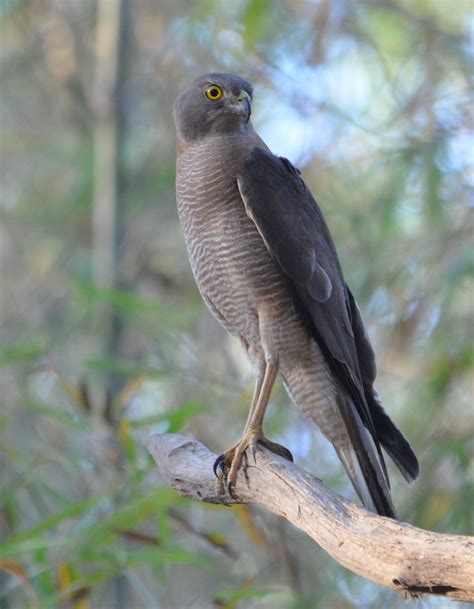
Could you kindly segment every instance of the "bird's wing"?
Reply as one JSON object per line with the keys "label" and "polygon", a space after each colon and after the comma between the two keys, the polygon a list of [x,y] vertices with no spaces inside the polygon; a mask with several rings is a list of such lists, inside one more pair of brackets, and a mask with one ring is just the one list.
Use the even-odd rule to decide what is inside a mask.
{"label": "bird's wing", "polygon": [[[376,373],[375,358],[356,304],[344,281],[334,244],[321,212],[298,172],[288,160],[278,157],[256,146],[236,179],[248,215],[256,225],[269,252],[288,278],[295,292],[295,305],[305,318],[329,365],[333,374],[350,398],[339,404],[343,416],[366,483],[379,512],[392,515],[388,478],[373,417],[366,399],[364,385],[371,389]],[[370,432],[371,438],[364,432],[364,428]]]}
{"label": "bird's wing", "polygon": [[[362,370],[372,381],[375,376],[374,354],[370,349],[360,350],[364,361],[359,361],[355,330],[348,296],[334,244],[320,209],[299,174],[289,161],[256,147],[246,162],[242,173],[237,176],[238,185],[247,213],[257,227],[271,255],[291,281],[305,310],[311,321],[312,331],[316,333],[320,346],[343,386],[352,394],[363,393]],[[358,399],[357,408],[364,424],[370,431],[372,424],[370,412],[364,400]]]}
{"label": "bird's wing", "polygon": [[346,284],[346,291],[351,315],[355,341],[365,396],[379,441],[395,463],[407,481],[411,482],[419,476],[419,465],[418,460],[409,443],[384,410],[382,403],[376,390],[373,385],[376,375],[375,357],[357,302]]}

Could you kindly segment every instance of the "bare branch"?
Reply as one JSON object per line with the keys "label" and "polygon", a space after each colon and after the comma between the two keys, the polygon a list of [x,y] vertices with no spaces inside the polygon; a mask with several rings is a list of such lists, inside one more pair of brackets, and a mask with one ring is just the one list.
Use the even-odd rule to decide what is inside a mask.
{"label": "bare branch", "polygon": [[[241,503],[257,504],[286,519],[307,534],[338,562],[358,575],[384,586],[414,595],[433,594],[452,599],[474,602],[474,538],[430,532],[368,512],[343,498],[305,470],[260,448],[257,455],[257,462],[247,465],[247,477],[240,471],[235,490]],[[150,438],[148,447],[165,479],[182,496],[212,503],[238,503],[227,496],[217,494],[212,466],[217,456],[194,439],[174,434],[154,434]]]}

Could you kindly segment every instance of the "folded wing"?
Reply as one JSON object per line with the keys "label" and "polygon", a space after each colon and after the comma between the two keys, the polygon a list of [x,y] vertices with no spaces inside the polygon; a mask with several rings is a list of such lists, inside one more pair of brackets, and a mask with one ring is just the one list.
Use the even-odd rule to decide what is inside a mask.
{"label": "folded wing", "polygon": [[263,239],[270,254],[288,278],[294,290],[295,305],[321,349],[335,378],[348,399],[342,399],[339,404],[357,459],[357,481],[352,467],[340,456],[362,500],[369,503],[360,488],[360,475],[364,480],[374,506],[383,515],[394,516],[387,473],[380,446],[384,447],[407,479],[412,480],[418,473],[418,462],[409,444],[384,411],[373,385],[376,375],[375,358],[356,302],[344,281],[334,244],[320,209],[300,176],[299,172],[288,160],[278,157],[260,148],[254,148],[237,180],[238,185],[248,216],[253,220]]}

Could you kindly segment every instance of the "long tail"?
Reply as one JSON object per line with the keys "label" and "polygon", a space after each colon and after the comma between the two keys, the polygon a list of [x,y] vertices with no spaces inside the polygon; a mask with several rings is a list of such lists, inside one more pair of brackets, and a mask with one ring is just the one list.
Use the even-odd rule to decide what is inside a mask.
{"label": "long tail", "polygon": [[338,396],[338,402],[348,435],[349,442],[335,446],[336,451],[352,483],[364,506],[369,510],[388,517],[396,518],[390,490],[390,485],[384,461],[379,447],[377,447],[372,437],[363,424],[355,407],[348,396]]}
{"label": "long tail", "polygon": [[385,412],[378,393],[373,388],[370,392],[366,392],[366,397],[377,433],[377,437],[380,443],[396,465],[404,477],[408,482],[412,482],[419,476],[419,464],[416,456],[408,441]]}
{"label": "long tail", "polygon": [[303,365],[281,371],[288,393],[306,417],[314,422],[333,445],[354,487],[364,506],[369,510],[384,516],[396,518],[384,461],[380,450],[363,424],[358,413],[349,396],[343,392],[337,393],[324,364],[315,361],[312,365]]}

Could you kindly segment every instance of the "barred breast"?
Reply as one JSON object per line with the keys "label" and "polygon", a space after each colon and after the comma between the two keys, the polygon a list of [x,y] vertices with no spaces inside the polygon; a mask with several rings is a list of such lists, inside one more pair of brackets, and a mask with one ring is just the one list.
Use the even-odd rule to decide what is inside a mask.
{"label": "barred breast", "polygon": [[286,294],[281,290],[279,273],[269,255],[253,222],[247,216],[237,186],[235,177],[238,160],[229,154],[229,140],[233,136],[224,137],[208,137],[189,147],[178,157],[177,174],[177,195],[178,211],[184,233],[194,277],[204,299],[214,314],[229,332],[250,342],[259,342],[258,321],[258,307],[262,298],[274,297],[276,307],[282,310]]}
{"label": "barred breast", "polygon": [[296,313],[284,277],[269,254],[256,226],[246,214],[244,205],[237,187],[236,178],[250,144],[242,134],[209,137],[185,147],[178,155],[176,191],[179,217],[183,228],[192,270],[199,289],[211,312],[228,331],[250,346],[249,356],[278,360],[287,391],[304,413],[316,423],[330,440],[337,445],[348,441],[335,400],[336,389],[326,363],[315,341],[310,337]]}

